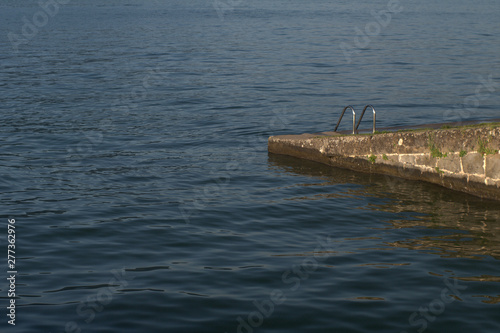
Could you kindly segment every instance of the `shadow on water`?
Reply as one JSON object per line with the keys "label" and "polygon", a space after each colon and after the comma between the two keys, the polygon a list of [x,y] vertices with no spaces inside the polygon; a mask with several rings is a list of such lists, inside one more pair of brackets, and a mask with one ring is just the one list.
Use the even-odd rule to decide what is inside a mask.
{"label": "shadow on water", "polygon": [[[480,259],[487,255],[500,261],[500,205],[495,201],[485,200],[466,194],[450,190],[433,184],[416,181],[411,181],[389,176],[356,172],[350,170],[335,168],[314,162],[281,155],[269,154],[269,163],[271,167],[276,168],[286,173],[322,179],[325,185],[346,184],[362,185],[346,187],[345,196],[357,196],[369,198],[367,205],[358,209],[367,209],[375,211],[398,213],[408,213],[410,218],[384,221],[389,229],[415,228],[428,229],[442,229],[447,231],[445,234],[419,237],[385,243],[389,246],[421,251],[438,255],[444,258],[459,258]],[[475,278],[500,282],[500,277],[492,276],[483,276]],[[331,197],[339,197],[339,193],[334,193]]]}

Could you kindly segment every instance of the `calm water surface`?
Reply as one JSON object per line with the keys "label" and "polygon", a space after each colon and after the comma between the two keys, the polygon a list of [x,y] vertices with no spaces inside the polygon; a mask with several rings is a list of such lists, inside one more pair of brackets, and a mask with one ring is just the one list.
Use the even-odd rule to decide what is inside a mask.
{"label": "calm water surface", "polygon": [[[73,0],[44,15],[38,2],[5,0],[0,3],[0,175],[2,235],[0,246],[7,251],[7,218],[15,218],[17,228],[16,327],[8,325],[4,309],[1,332],[425,332],[500,332],[500,205],[428,184],[342,170],[267,153],[267,137],[273,135],[331,130],[341,109],[349,103],[358,109],[371,102],[377,109],[379,126],[414,125],[455,120],[499,118],[500,103],[500,6],[497,1],[400,1],[401,11],[379,19],[385,26],[376,25],[373,13],[387,9],[388,1],[264,0],[221,2],[203,1],[121,1]],[[3,308],[9,303],[5,261],[0,286],[0,300]],[[367,40],[357,35],[366,29],[373,29]],[[352,46],[347,57],[340,45]]]}

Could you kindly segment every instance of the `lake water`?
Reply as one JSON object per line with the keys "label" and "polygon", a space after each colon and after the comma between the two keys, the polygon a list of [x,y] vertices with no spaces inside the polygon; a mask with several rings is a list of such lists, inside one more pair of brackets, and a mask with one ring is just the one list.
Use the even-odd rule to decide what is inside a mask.
{"label": "lake water", "polygon": [[[368,102],[376,106],[378,126],[405,126],[437,122],[498,118],[500,107],[500,5],[497,0],[390,1],[276,0],[194,1],[83,0],[37,1],[3,0],[0,4],[0,175],[2,232],[1,251],[7,252],[7,218],[16,220],[16,326],[10,325],[4,309],[1,332],[271,332],[500,332],[500,205],[429,184],[348,171],[267,153],[267,136],[331,130],[342,108],[351,103],[358,111]],[[0,295],[3,309],[10,304],[7,260],[5,256]]]}

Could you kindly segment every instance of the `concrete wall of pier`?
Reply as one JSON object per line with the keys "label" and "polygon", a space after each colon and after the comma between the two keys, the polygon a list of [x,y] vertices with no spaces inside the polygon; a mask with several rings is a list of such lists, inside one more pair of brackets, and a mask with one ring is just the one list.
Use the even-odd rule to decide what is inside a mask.
{"label": "concrete wall of pier", "polygon": [[314,134],[273,136],[269,138],[268,149],[271,153],[288,155],[315,161],[337,167],[345,168],[357,171],[384,174],[409,179],[431,182],[451,189],[468,193],[485,198],[500,200],[500,127],[484,125],[480,127],[391,132],[371,135],[336,135]]}

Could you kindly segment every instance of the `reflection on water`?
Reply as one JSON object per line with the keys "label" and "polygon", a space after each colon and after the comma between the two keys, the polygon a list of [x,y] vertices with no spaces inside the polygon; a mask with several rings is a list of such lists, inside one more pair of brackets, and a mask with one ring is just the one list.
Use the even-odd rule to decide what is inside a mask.
{"label": "reflection on water", "polygon": [[[456,258],[481,260],[488,256],[500,261],[500,206],[498,202],[483,199],[423,182],[405,180],[383,175],[367,174],[332,167],[309,161],[281,155],[269,154],[270,165],[290,173],[314,177],[310,185],[318,185],[318,179],[322,180],[323,185],[355,184],[360,186],[351,186],[332,194],[316,194],[294,198],[290,200],[313,200],[323,198],[352,198],[353,209],[360,209],[404,214],[404,219],[386,219],[387,229],[424,229],[442,230],[444,233],[432,233],[427,236],[421,236],[426,233],[418,232],[419,237],[401,239],[383,242],[388,246],[408,249],[436,255],[442,258]],[[465,281],[479,281],[500,282],[500,276],[486,274],[472,275],[466,276],[455,276],[455,278]],[[485,298],[484,303],[495,304],[500,302],[500,295],[475,295]],[[361,206],[356,202],[367,196],[373,199],[367,204]],[[384,266],[388,264],[381,263],[376,265]]]}

